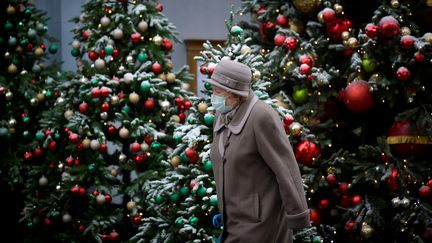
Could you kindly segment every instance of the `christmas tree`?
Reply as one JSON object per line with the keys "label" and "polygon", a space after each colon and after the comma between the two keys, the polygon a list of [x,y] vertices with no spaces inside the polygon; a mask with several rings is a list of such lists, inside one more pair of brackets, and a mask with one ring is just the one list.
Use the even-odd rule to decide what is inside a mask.
{"label": "christmas tree", "polygon": [[[270,95],[285,93],[290,99],[289,108],[294,111],[294,120],[289,126],[291,140],[307,186],[307,196],[313,223],[320,233],[320,237],[296,237],[295,242],[430,242],[432,238],[431,167],[428,161],[428,151],[432,146],[432,99],[431,95],[432,19],[432,4],[428,1],[324,1],[308,0],[278,1],[244,0],[240,13],[251,13],[254,21],[240,24],[255,42],[251,48],[262,53],[265,59],[262,73],[264,80],[271,82]],[[301,128],[308,128],[315,136],[304,137]]]}
{"label": "christmas tree", "polygon": [[[176,147],[171,153],[169,160],[163,161],[166,165],[166,175],[163,179],[150,180],[146,182],[144,188],[147,194],[145,200],[147,213],[143,218],[137,235],[131,239],[140,243],[140,239],[148,239],[152,242],[213,242],[217,240],[222,228],[221,216],[218,211],[218,205],[210,155],[211,144],[213,135],[214,111],[209,98],[188,97],[192,103],[187,115],[186,123],[176,128],[174,138],[177,143]],[[251,67],[253,79],[252,88],[257,97],[273,106],[279,113],[283,124],[292,120],[292,112],[278,103],[288,102],[288,98],[271,99],[265,89],[271,84],[261,79],[261,70],[263,66],[263,57],[258,53],[253,53],[249,45],[251,38],[244,38],[243,28],[233,24],[234,15],[232,11],[226,23],[229,33],[224,47],[220,45],[214,46],[208,41],[203,44],[204,50],[195,59],[201,64],[200,72],[210,78],[219,60],[226,58],[243,63]],[[208,82],[204,84],[206,96],[211,94],[211,86]],[[305,129],[305,134],[309,131]]]}
{"label": "christmas tree", "polygon": [[32,159],[41,155],[43,148],[33,146],[31,142],[37,131],[41,111],[48,110],[55,101],[57,94],[54,88],[54,84],[61,79],[61,75],[58,71],[59,67],[57,62],[48,63],[47,58],[57,52],[56,40],[47,34],[47,20],[46,13],[38,9],[32,4],[27,1],[1,1],[0,6],[1,11],[0,20],[0,64],[1,68],[0,75],[0,152],[1,156],[0,171],[0,192],[7,199],[1,212],[4,225],[3,230],[15,238],[18,234],[19,230],[17,219],[22,206],[22,188],[25,177],[24,171],[30,164]]}
{"label": "christmas tree", "polygon": [[187,85],[182,81],[188,81],[191,77],[186,66],[174,72],[170,55],[177,31],[162,13],[163,5],[152,1],[87,1],[82,7],[82,16],[72,19],[76,23],[71,53],[77,60],[78,72],[57,87],[61,96],[50,110],[42,114],[41,126],[36,137],[37,143],[46,145],[49,150],[42,159],[34,161],[26,182],[26,198],[22,221],[28,224],[28,241],[64,241],[76,242],[126,241],[136,230],[135,224],[139,223],[143,208],[137,203],[145,197],[142,186],[148,179],[163,177],[161,161],[166,158],[174,144],[172,134],[175,128],[185,121],[185,112],[189,109]]}

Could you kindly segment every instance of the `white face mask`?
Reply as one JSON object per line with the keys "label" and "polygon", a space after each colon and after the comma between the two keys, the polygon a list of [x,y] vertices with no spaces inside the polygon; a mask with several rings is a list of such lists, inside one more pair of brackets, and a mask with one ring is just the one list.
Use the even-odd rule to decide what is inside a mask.
{"label": "white face mask", "polygon": [[220,112],[224,114],[232,110],[233,108],[233,106],[231,105],[227,105],[226,102],[227,97],[215,95],[216,94],[212,94],[211,97],[211,101],[212,105],[215,109],[215,110]]}

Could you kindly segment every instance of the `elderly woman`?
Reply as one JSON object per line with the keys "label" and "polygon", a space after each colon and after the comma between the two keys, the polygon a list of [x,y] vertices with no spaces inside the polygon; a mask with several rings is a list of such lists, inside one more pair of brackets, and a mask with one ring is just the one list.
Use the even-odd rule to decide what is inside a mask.
{"label": "elderly woman", "polygon": [[214,127],[214,138],[210,155],[213,165],[219,208],[223,221],[224,229],[220,239],[222,243],[281,243],[292,242],[292,229],[310,226],[309,214],[300,172],[290,144],[277,114],[272,107],[257,99],[251,89],[251,70],[247,65],[227,59],[222,59],[217,65],[210,79],[205,80],[212,85],[212,91],[211,102],[216,111],[216,115]]}

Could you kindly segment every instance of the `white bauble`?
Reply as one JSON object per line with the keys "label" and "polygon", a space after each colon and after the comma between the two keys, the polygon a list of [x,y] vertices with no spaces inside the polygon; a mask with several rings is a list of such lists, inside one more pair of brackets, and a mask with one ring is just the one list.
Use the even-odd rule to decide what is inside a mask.
{"label": "white bauble", "polygon": [[111,22],[110,18],[106,16],[102,17],[100,20],[100,24],[104,27],[110,26],[109,25]]}
{"label": "white bauble", "polygon": [[96,196],[96,199],[97,203],[101,205],[105,203],[106,201],[105,196],[102,194],[98,194],[100,195]]}
{"label": "white bauble", "polygon": [[64,113],[64,117],[67,121],[68,120],[73,116],[73,111],[69,109],[65,111]]}
{"label": "white bauble", "polygon": [[248,53],[252,50],[251,49],[249,46],[245,45],[244,44],[241,48],[240,52],[242,53],[240,54],[244,54],[243,55]]}
{"label": "white bauble", "polygon": [[148,30],[148,26],[147,22],[143,21],[140,21],[138,25],[138,30],[142,33],[146,32]]}
{"label": "white bauble", "polygon": [[123,77],[124,82],[129,84],[129,82],[130,84],[132,80],[133,82],[134,77],[132,73],[125,73]]}
{"label": "white bauble", "polygon": [[72,216],[70,214],[66,213],[65,213],[62,218],[63,222],[66,223],[66,224],[71,222],[72,220]]}
{"label": "white bauble", "polygon": [[121,29],[117,28],[112,32],[112,36],[116,39],[122,39],[124,34],[123,35],[123,31]]}
{"label": "white bauble", "polygon": [[141,145],[141,149],[144,153],[145,152],[149,151],[150,147],[146,142],[143,142]]}
{"label": "white bauble", "polygon": [[91,140],[90,144],[90,148],[94,150],[98,150],[100,146],[100,142],[98,140],[94,139],[95,140]]}
{"label": "white bauble", "polygon": [[79,49],[81,46],[81,42],[78,40],[73,40],[72,45],[73,48],[75,49]]}
{"label": "white bauble", "polygon": [[129,96],[129,100],[132,104],[136,104],[138,103],[140,98],[138,94],[136,92],[132,92]]}
{"label": "white bauble", "polygon": [[161,36],[157,35],[153,37],[153,42],[157,45],[161,45],[162,43],[163,38]]}
{"label": "white bauble", "polygon": [[39,185],[43,187],[47,186],[48,184],[48,179],[44,176],[42,176],[39,180]]}
{"label": "white bauble", "polygon": [[99,58],[95,61],[95,65],[96,69],[99,69],[100,70],[105,68],[105,61],[103,59]]}
{"label": "white bauble", "polygon": [[119,131],[119,136],[124,139],[129,138],[130,133],[128,129],[124,127],[122,127]]}

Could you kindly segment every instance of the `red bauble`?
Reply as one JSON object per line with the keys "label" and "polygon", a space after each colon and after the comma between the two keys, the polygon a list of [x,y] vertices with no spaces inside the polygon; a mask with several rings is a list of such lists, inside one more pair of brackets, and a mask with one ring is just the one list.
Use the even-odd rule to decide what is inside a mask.
{"label": "red bauble", "polygon": [[410,70],[405,67],[399,67],[396,73],[397,78],[401,81],[406,81],[410,79],[411,75],[411,74]]}
{"label": "red bauble", "polygon": [[300,163],[305,165],[310,166],[313,164],[314,159],[316,159],[320,154],[320,146],[312,142],[305,140],[298,144],[295,150],[295,154],[296,160]]}
{"label": "red bauble", "polygon": [[24,49],[24,50],[28,52],[32,51],[33,47],[33,44],[32,43],[28,43]]}
{"label": "red bauble", "polygon": [[201,65],[199,71],[200,69],[201,74],[205,74],[203,75],[207,74],[207,65]]}
{"label": "red bauble", "polygon": [[342,39],[342,37],[341,36],[344,31],[348,31],[350,27],[351,29],[352,24],[349,20],[341,18],[337,18],[337,19],[331,22],[327,23],[326,27],[327,29],[327,35],[328,33],[330,39],[334,41],[341,41]]}
{"label": "red bauble", "polygon": [[79,187],[78,194],[78,195],[82,197],[86,196],[86,189],[83,187]]}
{"label": "red bauble", "polygon": [[100,93],[102,97],[108,97],[110,94],[110,89],[106,87],[102,87],[101,89],[100,87]]}
{"label": "red bauble", "polygon": [[194,149],[190,148],[188,148],[185,152],[186,158],[187,156],[189,160],[192,164],[196,163],[196,162],[199,158],[197,153]]}
{"label": "red bauble", "polygon": [[108,148],[106,144],[100,144],[99,149],[98,148],[99,152],[104,153],[106,153]]}
{"label": "red bauble", "polygon": [[292,37],[287,37],[284,42],[284,46],[289,50],[291,50],[291,51],[296,49],[297,48],[297,44],[298,42],[296,38]]}
{"label": "red bauble", "polygon": [[299,68],[300,73],[304,75],[306,75],[310,73],[311,69],[309,65],[307,64],[301,64]]}
{"label": "red bauble", "polygon": [[425,59],[425,58],[424,54],[420,52],[416,52],[414,55],[414,60],[416,63],[420,63],[424,61]]}
{"label": "red bauble", "polygon": [[283,119],[284,125],[285,123],[288,127],[289,126],[293,123],[294,119],[294,117],[290,114],[286,114],[284,117],[284,121]]}
{"label": "red bauble", "polygon": [[156,63],[153,64],[151,68],[152,69],[152,73],[153,72],[156,74],[160,73],[162,71],[162,67],[161,64],[160,64],[156,62]]}
{"label": "red bauble", "polygon": [[144,137],[144,141],[148,144],[150,145],[153,141],[153,137],[150,135],[145,135]]}
{"label": "red bauble", "polygon": [[84,102],[80,104],[79,107],[79,111],[82,113],[86,113],[88,112],[89,106],[86,102]]}
{"label": "red bauble", "polygon": [[346,193],[348,191],[349,187],[348,183],[344,182],[340,182],[342,183],[339,183],[338,191],[342,194]]}
{"label": "red bauble", "polygon": [[356,222],[352,220],[348,220],[350,221],[346,222],[345,226],[345,230],[350,233],[352,233],[356,230],[357,226],[356,228]]}
{"label": "red bauble", "polygon": [[322,16],[323,20],[327,23],[332,22],[335,20],[335,16],[336,14],[334,10],[330,8],[324,8],[326,9],[322,10]]}
{"label": "red bauble", "polygon": [[282,46],[284,43],[286,38],[285,35],[281,34],[277,34],[274,39],[274,42],[275,46]]}
{"label": "red bauble", "polygon": [[68,157],[68,159],[67,157],[65,161],[67,166],[72,166],[74,161],[73,157],[71,156]]}
{"label": "red bauble", "polygon": [[329,200],[327,199],[321,199],[318,206],[320,210],[328,208],[329,204]]}
{"label": "red bauble", "polygon": [[24,154],[24,158],[27,160],[30,160],[32,156],[32,153],[31,152],[27,152]]}
{"label": "red bauble", "polygon": [[337,183],[337,179],[335,175],[333,174],[329,174],[328,176],[327,174],[326,180],[329,185],[335,185]]}
{"label": "red bauble", "polygon": [[94,98],[99,98],[101,94],[101,90],[99,88],[95,87],[96,88],[93,88],[91,92],[91,96]]}
{"label": "red bauble", "polygon": [[341,206],[346,208],[351,207],[351,198],[347,195],[342,195],[341,199],[340,197],[340,201],[339,203]]}
{"label": "red bauble", "polygon": [[186,117],[185,113],[179,113],[178,115],[180,119],[180,123],[183,124],[185,122],[186,118]]}
{"label": "red bauble", "polygon": [[114,48],[112,56],[115,58],[119,56],[120,52],[117,48]]}
{"label": "red bauble", "polygon": [[430,198],[431,194],[431,187],[430,187],[426,185],[422,186],[419,190],[419,196],[422,198],[427,199],[425,198]]}
{"label": "red bauble", "polygon": [[141,146],[138,142],[134,142],[131,146],[130,148],[131,152],[136,153],[140,151],[141,151]]}
{"label": "red bauble", "polygon": [[140,41],[141,35],[138,33],[134,33],[131,35],[131,39],[134,44],[138,43]]}
{"label": "red bauble", "polygon": [[115,231],[111,232],[109,235],[109,239],[112,241],[118,241],[120,237],[118,233]]}
{"label": "red bauble", "polygon": [[350,48],[345,48],[347,49],[344,49],[343,53],[344,57],[351,57],[353,54],[354,50]]}
{"label": "red bauble", "polygon": [[403,49],[409,49],[413,47],[414,45],[415,40],[413,36],[405,35],[407,36],[403,36],[400,41],[400,44]]}
{"label": "red bauble", "polygon": [[105,194],[105,203],[110,203],[112,199],[112,196],[109,194]]}
{"label": "red bauble", "polygon": [[117,130],[115,126],[111,125],[109,125],[108,128],[108,132],[111,134],[116,134],[117,132]]}
{"label": "red bauble", "polygon": [[379,26],[379,30],[382,36],[387,37],[393,37],[399,34],[400,32],[400,28],[399,23],[394,17],[390,16],[386,16],[381,19],[378,25]]}
{"label": "red bauble", "polygon": [[352,199],[352,201],[351,199],[353,205],[357,205],[361,203],[362,203],[362,199],[361,196],[357,195],[355,196],[353,196]]}
{"label": "red bauble", "polygon": [[399,189],[398,178],[399,174],[396,168],[392,168],[392,170],[391,174],[386,180],[387,185],[390,190],[392,192],[398,189]]}
{"label": "red bauble", "polygon": [[104,103],[102,104],[101,105],[101,111],[106,112],[108,112],[110,107],[108,103]]}
{"label": "red bauble", "polygon": [[310,56],[304,55],[302,55],[299,59],[300,64],[306,64],[310,66],[313,66],[313,60]]}
{"label": "red bauble", "polygon": [[139,215],[135,215],[137,216],[134,216],[132,220],[134,224],[139,224],[141,221],[141,217]]}
{"label": "red bauble", "polygon": [[192,106],[193,105],[191,101],[186,101],[185,100],[184,105],[186,109],[190,109]]}
{"label": "red bauble", "polygon": [[104,58],[106,56],[104,48],[103,50],[102,48],[99,52],[99,54],[100,58]]}
{"label": "red bauble", "polygon": [[321,217],[319,211],[314,209],[311,209],[310,212],[310,219],[312,222],[312,224],[316,226],[320,224],[321,222]]}
{"label": "red bauble", "polygon": [[209,75],[211,76],[213,73],[215,69],[216,65],[217,64],[209,64],[207,68],[208,74]]}
{"label": "red bauble", "polygon": [[376,38],[374,37],[378,36],[379,32],[379,27],[377,25],[369,23],[369,24],[366,25],[365,30],[366,35],[370,38]]}
{"label": "red bauble", "polygon": [[70,190],[73,195],[79,195],[79,189],[81,189],[77,186],[73,186]]}
{"label": "red bauble", "polygon": [[164,38],[162,41],[162,46],[165,51],[171,51],[173,47],[173,43],[168,39]]}
{"label": "red bauble", "polygon": [[88,56],[91,61],[95,61],[99,56],[97,52],[92,50],[92,52],[91,50],[88,54]]}
{"label": "red bauble", "polygon": [[87,30],[83,32],[83,36],[84,40],[87,40],[91,34],[91,31],[89,30]]}
{"label": "red bauble", "polygon": [[282,15],[278,15],[277,19],[276,20],[276,24],[282,27],[287,27],[289,22],[288,19],[287,17],[286,19],[286,17]]}
{"label": "red bauble", "polygon": [[390,128],[388,133],[387,142],[390,146],[392,152],[396,155],[402,158],[406,158],[414,156],[419,157],[427,156],[432,148],[432,139],[424,135],[421,129],[415,127],[414,123],[408,120],[395,121]]}
{"label": "red bauble", "polygon": [[371,109],[374,104],[374,98],[369,86],[367,82],[363,80],[357,80],[348,85],[345,91],[345,96],[344,103],[348,109],[354,112],[365,112]]}
{"label": "red bauble", "polygon": [[197,180],[192,180],[191,182],[190,180],[189,188],[192,190],[195,186],[197,184]]}
{"label": "red bauble", "polygon": [[262,37],[267,38],[275,29],[275,24],[269,21],[268,22],[262,23],[259,27],[259,31]]}
{"label": "red bauble", "polygon": [[49,218],[45,218],[44,221],[44,225],[49,227],[50,226],[52,225],[52,220]]}
{"label": "red bauble", "polygon": [[70,133],[69,136],[69,140],[70,138],[71,143],[76,143],[78,140],[78,134],[74,133]]}
{"label": "red bauble", "polygon": [[51,141],[48,145],[48,148],[52,151],[56,150],[57,148],[57,143],[55,141]]}
{"label": "red bauble", "polygon": [[142,153],[144,154],[140,154],[133,157],[134,160],[137,165],[141,165],[142,164],[146,161],[148,157],[146,153]]}
{"label": "red bauble", "polygon": [[432,187],[432,179],[430,179],[426,184],[427,186]]}
{"label": "red bauble", "polygon": [[152,110],[154,108],[155,104],[154,100],[152,99],[147,99],[145,102],[145,108],[149,110]]}
{"label": "red bauble", "polygon": [[163,7],[162,3],[157,3],[156,5],[156,9],[158,12],[162,12],[163,11]]}
{"label": "red bauble", "polygon": [[81,234],[82,233],[85,231],[86,227],[84,225],[80,224],[78,228],[78,230]]}

